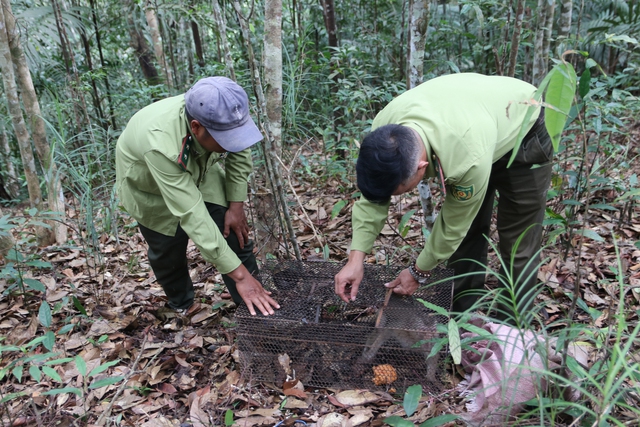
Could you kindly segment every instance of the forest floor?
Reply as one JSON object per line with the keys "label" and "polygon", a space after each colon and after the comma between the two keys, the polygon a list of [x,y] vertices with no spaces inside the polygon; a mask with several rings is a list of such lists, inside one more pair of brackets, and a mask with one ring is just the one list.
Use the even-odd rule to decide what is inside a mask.
{"label": "forest floor", "polygon": [[[0,334],[3,338],[0,368],[6,368],[0,381],[0,426],[36,425],[118,425],[144,427],[230,425],[246,426],[277,425],[292,426],[297,419],[316,426],[380,426],[385,417],[404,414],[403,395],[391,386],[366,389],[315,388],[304,384],[254,381],[251,370],[241,364],[237,345],[235,308],[223,286],[221,277],[211,265],[203,261],[194,245],[189,247],[191,275],[196,288],[196,303],[184,317],[164,309],[165,298],[148,265],[145,243],[134,224],[124,216],[117,235],[102,234],[98,254],[84,249],[77,234],[70,246],[38,248],[24,244],[25,258],[50,262],[54,268],[29,268],[25,262],[24,277],[41,281],[47,292],[4,292],[0,301]],[[636,244],[640,233],[640,208],[634,203],[621,221],[622,204],[615,189],[590,195],[592,203],[607,203],[619,210],[594,209],[578,215],[600,239],[562,236],[544,250],[545,262],[538,275],[546,284],[537,302],[546,303],[548,332],[566,327],[573,286],[579,284],[581,299],[573,320],[594,331],[613,326],[620,296],[616,273],[621,259],[627,320],[631,326],[637,325],[640,296],[640,250]],[[326,173],[326,163],[308,160],[321,157],[312,146],[301,150],[311,167],[291,179],[298,198],[292,200],[293,221],[304,259],[322,260],[323,249],[318,240],[328,242],[331,260],[345,260],[350,237],[350,208],[355,200],[338,178]],[[393,207],[388,225],[376,243],[377,255],[368,258],[369,263],[383,262],[386,255],[395,263],[407,262],[423,244],[418,196],[410,194]],[[423,395],[410,421],[416,424],[442,414],[465,414],[465,402],[457,387],[464,372],[449,360],[440,392]],[[415,208],[417,212],[407,223],[409,232],[403,237],[396,231],[404,213]],[[629,173],[640,174],[638,162],[631,160]],[[638,362],[640,343],[634,343],[631,356]],[[69,210],[66,217],[73,220],[81,213]],[[638,145],[634,142],[629,159],[638,154]],[[6,291],[12,282],[5,278],[0,285]],[[53,311],[49,314],[42,309],[43,299]],[[344,198],[348,202],[342,209],[334,208]],[[574,245],[568,252],[560,241]],[[549,207],[557,207],[558,199],[549,201]],[[11,214],[19,217],[23,213],[15,208]],[[463,425],[460,420],[446,425]],[[596,349],[589,355],[592,364]],[[54,331],[55,341],[48,342]]]}

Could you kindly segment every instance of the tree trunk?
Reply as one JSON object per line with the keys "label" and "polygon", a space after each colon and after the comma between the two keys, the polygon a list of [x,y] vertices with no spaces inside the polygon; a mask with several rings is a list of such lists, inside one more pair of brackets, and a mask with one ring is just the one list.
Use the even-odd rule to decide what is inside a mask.
{"label": "tree trunk", "polygon": [[171,69],[167,65],[165,58],[161,35],[156,14],[151,1],[147,0],[145,6],[145,15],[147,23],[149,27],[154,49],[156,59],[162,71],[168,88],[173,89],[173,78]]}
{"label": "tree trunk", "polygon": [[532,12],[530,7],[525,7],[524,14],[523,25],[524,33],[526,36],[525,40],[526,42],[523,48],[523,70],[521,78],[523,81],[532,82],[532,72],[533,64],[532,53],[533,51],[531,47],[533,45],[534,39],[532,33],[532,22],[531,16]]}
{"label": "tree trunk", "polygon": [[5,129],[0,121],[0,152],[3,159],[3,163],[6,168],[7,181],[4,186],[6,191],[11,199],[18,197],[19,193],[19,178],[12,160],[11,151]]}
{"label": "tree trunk", "polygon": [[103,53],[99,28],[97,21],[97,15],[96,11],[95,0],[89,0],[90,2],[92,21],[100,60],[100,64],[103,70],[105,70],[104,75],[104,80],[105,88],[109,109],[110,123],[113,129],[117,129],[117,123],[114,110],[111,96],[110,85],[108,75],[106,71],[106,65]]}
{"label": "tree trunk", "polygon": [[[57,197],[61,192],[61,185],[56,164],[53,160],[48,141],[44,122],[30,72],[15,24],[9,0],[2,0],[2,6],[11,55],[17,74],[21,89],[22,97],[35,148],[44,173],[47,186],[48,205],[50,210],[57,212],[64,216],[65,212],[64,201]],[[58,244],[66,243],[67,227],[59,222],[52,222],[51,226]],[[52,241],[43,243],[52,244]]]}
{"label": "tree trunk", "polygon": [[561,13],[558,25],[558,29],[557,38],[560,43],[565,39],[570,36],[571,27],[572,23],[572,0],[562,0]]}
{"label": "tree trunk", "polygon": [[409,17],[408,46],[407,77],[407,89],[410,89],[422,83],[423,77],[424,58],[425,52],[426,36],[429,19],[429,0],[413,0],[410,2]]}
{"label": "tree trunk", "polygon": [[191,27],[196,54],[197,59],[197,63],[199,67],[203,68],[205,65],[204,53],[201,39],[199,29],[197,22],[191,20]]}
{"label": "tree trunk", "polygon": [[[284,189],[280,165],[280,160],[275,154],[272,143],[272,137],[268,119],[266,117],[266,104],[257,62],[251,44],[250,35],[247,24],[242,15],[242,11],[238,0],[234,0],[233,5],[236,11],[243,36],[246,44],[249,66],[252,72],[255,94],[257,98],[259,111],[258,118],[265,132],[264,146],[265,159],[269,181],[272,186],[272,190],[280,208],[279,212],[281,213],[289,235],[289,240],[295,253],[296,259],[302,260],[299,247],[292,224],[289,210]],[[217,1],[218,0],[214,0],[214,5]]]}
{"label": "tree trunk", "polygon": [[[175,30],[177,27],[177,22],[173,21],[173,25],[163,25],[162,21],[158,21],[161,37],[161,41],[167,40],[168,49],[165,48],[165,52],[168,50],[168,55],[171,66],[169,70],[172,77],[172,86],[170,87],[180,86],[179,74],[176,65],[173,43],[174,38],[177,40],[178,38],[177,30]],[[175,37],[173,37],[171,33],[172,29],[176,31]]]}
{"label": "tree trunk", "polygon": [[[10,249],[14,246],[15,242],[12,235],[10,231],[2,231],[0,234],[0,260],[4,259]],[[4,216],[4,214],[0,208],[0,216]]]}
{"label": "tree trunk", "polygon": [[338,43],[337,26],[335,14],[334,0],[320,0],[323,10],[323,15],[325,26],[328,36],[328,43],[329,47],[334,48],[338,47]]}
{"label": "tree trunk", "polygon": [[108,125],[105,121],[104,114],[100,102],[100,98],[97,87],[95,77],[91,56],[90,44],[85,31],[81,29],[80,36],[83,46],[85,54],[86,65],[89,72],[91,82],[91,86],[92,90],[91,92],[93,104],[101,126],[106,132]]}
{"label": "tree trunk", "polygon": [[19,147],[30,200],[30,206],[42,210],[42,195],[37,174],[30,138],[23,116],[18,95],[18,91],[13,66],[3,7],[0,7],[0,68],[3,80],[5,95],[7,99],[8,109],[11,116],[14,131]]}
{"label": "tree trunk", "polygon": [[213,12],[214,18],[217,24],[220,38],[220,42],[224,51],[224,58],[227,69],[230,78],[235,81],[236,79],[234,65],[229,46],[227,41],[226,32],[226,21],[219,5],[218,0],[213,0]]}
{"label": "tree trunk", "polygon": [[554,16],[556,4],[555,0],[551,0],[547,2],[546,7],[545,17],[544,34],[542,50],[544,54],[543,58],[544,60],[544,74],[545,76],[549,69],[549,64],[550,48],[553,26],[554,20]]}
{"label": "tree trunk", "polygon": [[160,84],[161,82],[158,72],[154,64],[152,55],[146,39],[140,30],[137,28],[133,19],[133,5],[131,0],[124,0],[124,7],[125,5],[129,33],[130,37],[130,44],[136,53],[140,64],[143,75],[149,85],[154,86]]}
{"label": "tree trunk", "polygon": [[508,70],[506,75],[510,77],[514,77],[515,75],[518,53],[520,44],[520,37],[522,29],[523,20],[524,12],[524,0],[517,0],[514,27],[511,42],[511,48],[510,53]]}
{"label": "tree trunk", "polygon": [[90,126],[90,122],[86,105],[83,94],[80,90],[81,86],[75,62],[62,18],[62,13],[57,0],[51,0],[53,10],[60,41],[61,50],[65,63],[71,99],[81,101],[72,103],[76,124],[76,133],[80,133],[85,130]]}
{"label": "tree trunk", "polygon": [[546,53],[543,49],[544,43],[544,26],[546,22],[546,4],[547,0],[538,0],[537,11],[537,23],[535,35],[532,77],[531,83],[536,86],[538,86],[542,80],[546,72],[544,68],[544,64]]}
{"label": "tree trunk", "polygon": [[282,158],[282,0],[265,0],[265,7],[264,66],[264,70],[266,93],[266,113],[268,118],[273,140],[273,148],[278,156]]}

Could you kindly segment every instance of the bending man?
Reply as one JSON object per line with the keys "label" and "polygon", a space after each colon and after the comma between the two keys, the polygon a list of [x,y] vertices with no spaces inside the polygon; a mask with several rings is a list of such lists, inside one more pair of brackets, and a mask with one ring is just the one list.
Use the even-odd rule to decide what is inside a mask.
{"label": "bending man", "polygon": [[[213,264],[223,276],[223,280],[236,303],[245,302],[253,315],[256,308],[266,315],[280,306],[251,274],[258,270],[252,243],[248,238],[248,226],[243,208],[247,193],[247,180],[252,167],[250,147],[261,140],[262,136],[249,114],[247,93],[238,85],[226,77],[210,77],[199,80],[187,93],[159,101],[144,108],[132,117],[118,140],[116,148],[116,186],[121,202],[130,215],[138,221],[140,231],[148,243],[148,255],[151,266],[168,299],[169,306],[176,310],[187,310],[194,303],[194,290],[188,269],[186,251],[189,238],[193,240],[205,260]],[[223,159],[225,163],[224,171],[219,164]]]}
{"label": "bending man", "polygon": [[[455,281],[453,311],[460,312],[472,307],[484,287],[487,244],[496,189],[499,194],[497,221],[500,254],[517,285],[520,309],[526,309],[533,302],[537,267],[536,257],[541,245],[541,225],[544,215],[550,178],[553,147],[545,127],[541,108],[530,103],[536,88],[528,83],[512,78],[465,73],[434,78],[402,94],[390,102],[375,118],[371,132],[363,139],[356,167],[358,184],[363,197],[354,204],[352,214],[353,236],[348,264],[335,276],[335,291],[344,301],[355,300],[363,275],[363,263],[365,256],[371,249],[386,220],[391,196],[411,192],[424,177],[442,176],[447,194],[431,233],[417,259],[393,281],[387,285],[399,294],[411,294],[428,279],[429,271],[438,264],[448,260],[456,275],[472,273]],[[522,125],[527,131],[512,165],[506,168]],[[528,107],[536,109],[529,122],[523,123]],[[503,318],[510,313],[509,307],[502,307]],[[515,257],[511,264],[511,255],[516,245]]]}

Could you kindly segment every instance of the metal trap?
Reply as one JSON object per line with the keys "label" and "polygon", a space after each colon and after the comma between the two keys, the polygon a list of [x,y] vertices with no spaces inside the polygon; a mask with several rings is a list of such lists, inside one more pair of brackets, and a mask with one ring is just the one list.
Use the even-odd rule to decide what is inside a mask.
{"label": "metal trap", "polygon": [[404,267],[391,267],[376,265],[364,265],[364,275],[356,301],[348,304],[339,299],[334,293],[334,277],[344,264],[329,262],[272,261],[266,264],[257,277],[282,307],[273,316],[251,315],[243,304],[236,311],[238,346],[243,366],[252,379],[281,386],[288,376],[297,378],[306,386],[326,388],[353,388],[384,389],[392,387],[400,391],[413,384],[422,384],[426,391],[437,392],[441,387],[441,358],[439,353],[429,358],[435,339],[439,338],[436,325],[448,322],[447,317],[437,314],[415,299],[419,298],[449,310],[452,296],[452,269],[433,269],[431,282],[444,281],[418,290],[412,297],[402,297],[392,294],[385,307],[386,288],[382,285],[394,279]]}

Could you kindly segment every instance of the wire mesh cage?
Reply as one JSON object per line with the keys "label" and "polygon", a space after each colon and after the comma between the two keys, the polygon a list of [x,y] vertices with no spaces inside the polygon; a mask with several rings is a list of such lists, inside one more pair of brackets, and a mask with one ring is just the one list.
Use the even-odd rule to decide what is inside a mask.
{"label": "wire mesh cage", "polygon": [[288,376],[297,378],[306,386],[343,389],[350,388],[384,389],[391,387],[401,391],[413,384],[422,384],[423,388],[434,393],[441,389],[442,381],[441,353],[430,356],[434,343],[440,337],[436,325],[447,323],[447,317],[437,313],[416,299],[420,299],[450,310],[452,294],[452,270],[443,268],[433,269],[429,285],[420,288],[412,297],[388,294],[383,284],[395,279],[404,267],[364,265],[364,276],[355,302],[345,303],[334,293],[334,277],[344,264],[331,262],[295,261],[271,261],[266,264],[257,277],[282,307],[272,316],[251,315],[245,305],[241,305],[236,312],[238,344],[242,364],[254,380],[282,385]]}

